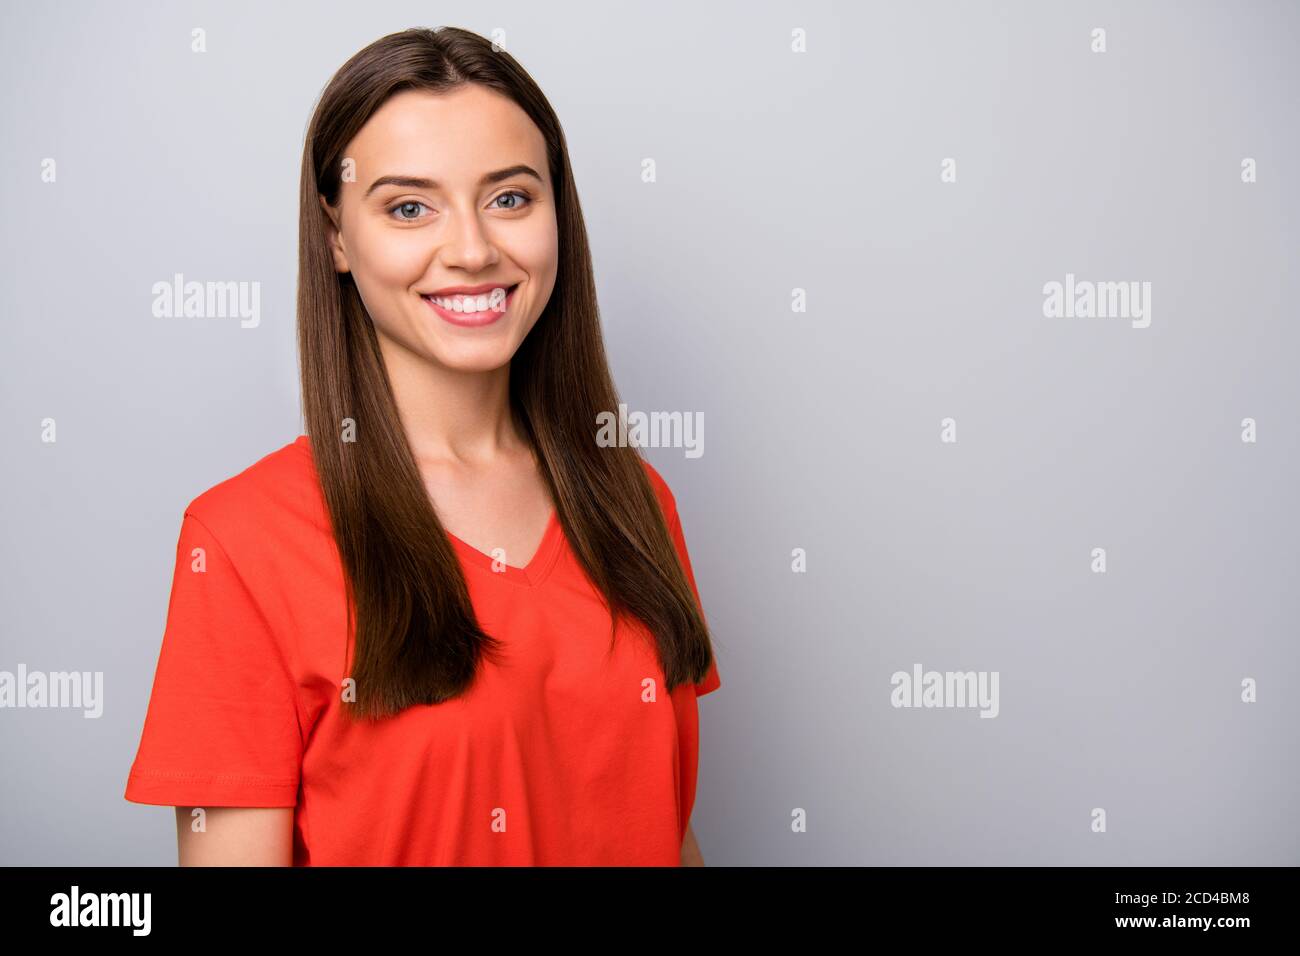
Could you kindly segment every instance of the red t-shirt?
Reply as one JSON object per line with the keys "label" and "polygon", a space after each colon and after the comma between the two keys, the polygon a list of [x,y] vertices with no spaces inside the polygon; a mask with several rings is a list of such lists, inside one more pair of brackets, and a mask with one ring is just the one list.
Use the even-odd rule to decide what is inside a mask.
{"label": "red t-shirt", "polygon": [[[694,800],[698,753],[697,696],[721,686],[715,663],[701,685],[682,684],[666,695],[662,670],[641,622],[620,623],[613,654],[608,653],[610,616],[553,516],[538,551],[526,566],[493,571],[493,559],[451,535],[481,627],[507,644],[508,664],[484,661],[469,692],[443,704],[412,707],[377,724],[352,724],[341,712],[348,651],[343,569],[305,435],[195,498],[183,515],[165,632],[138,754],[129,775],[124,798],[133,802],[177,806],[294,807],[294,865],[677,865]],[[646,462],[692,588],[699,599],[673,495],[657,471]]]}

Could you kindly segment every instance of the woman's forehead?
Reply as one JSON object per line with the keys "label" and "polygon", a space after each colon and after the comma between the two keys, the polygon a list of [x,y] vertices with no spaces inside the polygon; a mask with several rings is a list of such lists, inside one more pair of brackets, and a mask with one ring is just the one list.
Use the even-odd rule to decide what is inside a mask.
{"label": "woman's forehead", "polygon": [[476,185],[482,172],[522,163],[537,168],[547,155],[543,136],[524,111],[509,98],[475,85],[444,93],[425,91],[403,91],[386,102],[365,124],[349,146],[349,155],[356,160],[359,174],[362,166],[378,162],[403,165],[401,170],[375,170],[375,176],[398,172],[433,179],[450,187],[457,185]]}

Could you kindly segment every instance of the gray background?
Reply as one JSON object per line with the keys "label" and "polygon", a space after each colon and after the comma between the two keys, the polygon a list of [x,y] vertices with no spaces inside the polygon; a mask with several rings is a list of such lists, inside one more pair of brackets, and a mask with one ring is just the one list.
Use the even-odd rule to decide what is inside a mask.
{"label": "gray background", "polygon": [[[549,95],[564,123],[592,241],[608,346],[623,400],[633,409],[703,412],[705,455],[648,451],[675,491],[717,649],[723,689],[701,700],[702,757],[694,825],[709,864],[1298,864],[1297,443],[1297,5],[1288,3],[372,3],[6,4],[0,19],[0,234],[5,258],[0,345],[4,477],[1,669],[104,671],[105,715],[94,721],[68,710],[0,710],[0,862],[11,864],[174,864],[173,812],[123,800],[159,648],[182,509],[194,496],[301,433],[293,324],[298,178],[303,133],[318,91],[351,53],[389,31],[444,24],[506,32],[506,44]],[[918,662],[930,669],[999,671],[1001,713],[891,708],[889,675]],[[153,318],[151,285],[173,276],[261,282],[262,322]],[[1042,316],[1043,283],[1079,278],[1152,282],[1152,323]],[[958,444],[939,442],[940,419],[957,419]],[[1090,572],[1091,548],[1107,548],[1109,573]],[[1259,421],[1258,444],[1240,442],[1241,418]],[[958,183],[939,182],[942,158],[958,159]],[[1090,53],[1090,30],[1107,28],[1108,53]],[[39,442],[44,416],[58,420],[57,445]],[[1241,184],[1240,160],[1257,159],[1259,182]],[[207,29],[208,53],[190,53],[192,27]],[[1242,678],[1258,680],[1259,703],[1240,702]],[[808,573],[790,572],[793,547],[808,549]],[[793,27],[808,30],[808,53],[789,51]],[[1108,832],[1090,832],[1091,808],[1107,809]],[[58,160],[58,183],[40,182],[43,158]],[[656,159],[658,182],[640,182],[641,158]],[[793,288],[808,289],[808,312],[790,311]],[[794,807],[809,812],[808,832],[790,832]]]}

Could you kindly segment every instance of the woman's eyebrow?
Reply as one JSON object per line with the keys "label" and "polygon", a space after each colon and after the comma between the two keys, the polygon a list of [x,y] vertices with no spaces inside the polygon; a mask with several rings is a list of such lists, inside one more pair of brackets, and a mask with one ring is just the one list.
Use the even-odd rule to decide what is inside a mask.
{"label": "woman's eyebrow", "polygon": [[[364,197],[368,197],[375,189],[385,185],[394,185],[409,188],[432,190],[438,188],[438,183],[431,179],[406,175],[385,175],[375,180],[367,190]],[[530,166],[523,164],[518,164],[485,174],[481,179],[479,185],[485,185],[501,181],[516,175],[528,175],[542,182],[542,177]]]}

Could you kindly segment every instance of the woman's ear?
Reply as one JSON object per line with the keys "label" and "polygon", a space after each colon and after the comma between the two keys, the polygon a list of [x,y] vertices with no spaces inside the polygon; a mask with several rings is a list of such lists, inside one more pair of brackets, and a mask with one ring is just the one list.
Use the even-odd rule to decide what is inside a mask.
{"label": "woman's ear", "polygon": [[319,201],[328,219],[326,230],[327,243],[331,252],[336,271],[340,273],[346,273],[350,272],[346,254],[341,237],[337,211],[329,205],[324,196],[318,194]]}

